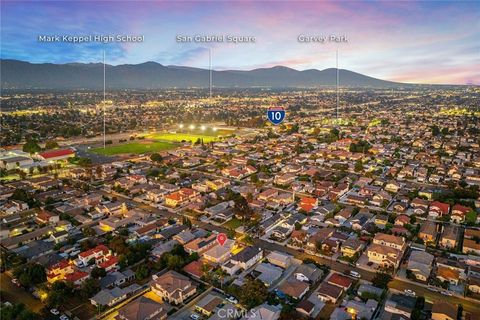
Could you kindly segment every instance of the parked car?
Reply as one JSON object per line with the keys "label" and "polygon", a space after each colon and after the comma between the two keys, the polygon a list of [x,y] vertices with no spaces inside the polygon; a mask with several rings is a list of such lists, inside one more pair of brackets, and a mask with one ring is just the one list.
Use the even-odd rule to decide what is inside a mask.
{"label": "parked car", "polygon": [[351,270],[349,274],[350,274],[350,276],[357,278],[361,278],[361,275],[357,272],[353,270]]}
{"label": "parked car", "polygon": [[439,291],[438,288],[431,286],[429,286],[426,288],[430,291],[434,292],[438,292]]}
{"label": "parked car", "polygon": [[440,294],[448,296],[453,296],[453,293],[451,291],[445,290],[440,292],[442,293]]}
{"label": "parked car", "polygon": [[19,287],[21,286],[19,281],[17,280],[19,279],[13,278],[11,281],[12,283]]}
{"label": "parked car", "polygon": [[413,290],[407,289],[404,290],[405,295],[413,297],[417,296],[416,295],[416,294]]}
{"label": "parked car", "polygon": [[50,310],[50,314],[51,313],[54,315],[59,315],[60,313],[58,309],[53,308],[53,309]]}
{"label": "parked car", "polygon": [[238,301],[235,297],[231,296],[228,296],[226,300],[231,303],[233,304],[237,304],[238,302]]}
{"label": "parked car", "polygon": [[60,317],[60,320],[69,320],[68,316],[67,316],[64,314],[63,313]]}
{"label": "parked car", "polygon": [[190,315],[190,319],[195,320],[199,320],[200,318],[200,316],[198,314],[194,313]]}

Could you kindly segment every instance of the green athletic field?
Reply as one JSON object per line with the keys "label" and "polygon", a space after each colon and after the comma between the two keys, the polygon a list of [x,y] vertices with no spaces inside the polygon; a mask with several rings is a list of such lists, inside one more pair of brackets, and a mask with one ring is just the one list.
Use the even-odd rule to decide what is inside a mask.
{"label": "green athletic field", "polygon": [[177,146],[175,143],[162,141],[150,142],[149,140],[144,142],[136,142],[112,146],[108,146],[104,149],[103,147],[94,149],[91,151],[93,152],[104,155],[131,154],[139,154],[157,152],[165,150],[173,149]]}

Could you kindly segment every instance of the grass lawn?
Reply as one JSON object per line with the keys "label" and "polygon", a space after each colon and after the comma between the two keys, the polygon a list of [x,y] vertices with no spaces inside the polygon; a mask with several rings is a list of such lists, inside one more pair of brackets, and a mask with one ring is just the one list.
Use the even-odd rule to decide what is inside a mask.
{"label": "grass lawn", "polygon": [[143,143],[136,142],[132,143],[124,144],[112,146],[108,146],[104,149],[105,148],[96,148],[91,151],[103,155],[107,155],[128,154],[130,153],[135,154],[140,154],[160,151],[172,149],[176,147],[176,144],[169,142],[164,142],[160,141],[154,142],[148,142],[146,141]]}
{"label": "grass lawn", "polygon": [[197,141],[198,138],[203,139],[204,143],[208,143],[217,139],[217,137],[215,136],[203,134],[176,133],[152,133],[154,134],[149,134],[144,138],[148,139],[166,141],[178,142],[185,141],[189,141],[193,142]]}
{"label": "grass lawn", "polygon": [[232,218],[232,219],[223,224],[223,227],[228,228],[226,229],[234,230],[240,226],[244,225],[243,224],[242,221],[235,217]]}

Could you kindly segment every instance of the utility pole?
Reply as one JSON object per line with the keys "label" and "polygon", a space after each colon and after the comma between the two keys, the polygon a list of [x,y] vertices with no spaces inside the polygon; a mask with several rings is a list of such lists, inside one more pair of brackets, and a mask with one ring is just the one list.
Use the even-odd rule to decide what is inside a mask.
{"label": "utility pole", "polygon": [[104,150],[106,147],[106,83],[105,72],[106,68],[105,61],[105,50],[103,50],[103,144]]}

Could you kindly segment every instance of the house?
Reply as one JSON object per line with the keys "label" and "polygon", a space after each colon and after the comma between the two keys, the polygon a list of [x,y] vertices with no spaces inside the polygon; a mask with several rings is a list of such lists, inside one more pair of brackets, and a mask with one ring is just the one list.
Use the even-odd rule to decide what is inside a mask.
{"label": "house", "polygon": [[60,221],[59,216],[54,214],[50,212],[45,210],[41,210],[37,215],[36,217],[36,221],[41,224],[54,224],[59,222]]}
{"label": "house", "polygon": [[162,320],[166,320],[167,318],[168,311],[170,311],[171,307],[164,303],[160,303],[153,300],[144,296],[141,296],[122,307],[118,310],[118,314],[115,320],[134,320],[143,319]]}
{"label": "house", "polygon": [[446,203],[444,203],[437,201],[433,201],[430,205],[429,211],[428,215],[434,218],[441,217],[449,214],[450,209],[450,205]]}
{"label": "house", "polygon": [[196,293],[196,285],[187,277],[182,275],[175,271],[168,271],[168,272],[158,277],[154,277],[151,283],[151,289],[156,295],[165,300],[171,303],[177,304],[181,304],[188,298]]}
{"label": "house", "polygon": [[249,246],[233,256],[230,260],[233,263],[237,265],[242,269],[244,270],[248,269],[254,265],[256,263],[262,259],[263,255],[263,251],[261,248],[257,247],[251,247]]}
{"label": "house", "polygon": [[464,236],[462,251],[464,253],[468,253],[473,254],[480,255],[480,230],[474,229],[465,229]]}
{"label": "house", "polygon": [[292,256],[282,252],[274,251],[269,254],[266,257],[269,263],[280,267],[284,269],[288,268],[291,264]]}
{"label": "house", "polygon": [[384,246],[390,247],[399,250],[404,250],[406,245],[404,237],[400,237],[392,235],[381,233],[377,233],[374,238],[373,241],[374,244],[378,244]]}
{"label": "house", "polygon": [[395,220],[394,223],[395,226],[404,226],[410,223],[410,217],[404,214],[400,214],[402,215],[398,215]]}
{"label": "house", "polygon": [[279,291],[286,295],[290,296],[291,298],[299,300],[308,292],[309,288],[309,284],[303,281],[298,280],[295,278],[289,278],[280,285],[277,289]]}
{"label": "house", "polygon": [[399,266],[403,252],[399,250],[391,247],[373,243],[368,247],[367,251],[367,255],[369,262],[373,262],[381,267],[388,268],[392,268],[396,269]]}
{"label": "house", "polygon": [[314,209],[318,207],[318,200],[317,198],[309,197],[302,197],[299,204],[300,209],[306,212],[310,212]]}
{"label": "house", "polygon": [[388,216],[383,214],[377,214],[375,217],[375,218],[374,222],[377,227],[381,229],[385,229],[386,225],[388,222]]}
{"label": "house", "polygon": [[353,212],[353,207],[346,207],[339,211],[334,217],[340,224],[342,224],[350,218]]}
{"label": "house", "polygon": [[340,249],[343,256],[349,257],[353,257],[359,254],[361,254],[360,253],[364,246],[363,242],[356,238],[350,238],[343,242]]}
{"label": "house", "polygon": [[190,188],[181,188],[180,190],[176,191],[165,196],[165,204],[170,207],[176,207],[180,205],[182,205],[192,200],[199,195],[198,191],[195,190]]}
{"label": "house", "polygon": [[325,281],[330,284],[341,288],[346,291],[352,286],[353,282],[351,278],[338,273],[332,273]]}
{"label": "house", "polygon": [[251,274],[258,274],[257,279],[261,281],[268,287],[270,286],[281,277],[283,272],[282,268],[281,268],[269,263],[259,263],[255,268],[253,273]]}
{"label": "house", "polygon": [[210,235],[211,236],[197,238],[187,243],[184,247],[187,252],[191,254],[191,253],[198,252],[196,253],[201,254],[204,252],[208,250],[217,244],[216,237],[215,233]]}
{"label": "house", "polygon": [[213,294],[210,293],[198,301],[195,305],[195,310],[201,314],[205,315],[206,316],[211,316],[213,312],[223,301],[223,299]]}
{"label": "house", "polygon": [[204,272],[203,271],[204,264],[199,260],[197,260],[190,262],[190,263],[183,267],[183,271],[194,277],[199,279],[200,278],[202,277]]}
{"label": "house", "polygon": [[363,229],[366,225],[374,216],[373,214],[367,211],[362,210],[359,212],[352,218],[349,221],[351,225],[352,229],[358,231]]}
{"label": "house", "polygon": [[78,256],[76,264],[83,266],[88,266],[89,262],[93,259],[96,264],[99,264],[108,260],[112,255],[112,253],[110,249],[104,245],[98,245],[96,247],[80,253]]}
{"label": "house", "polygon": [[308,300],[302,300],[301,302],[297,304],[296,309],[296,311],[308,317],[311,317],[315,311],[315,304]]}
{"label": "house", "polygon": [[429,204],[430,203],[426,200],[419,198],[414,198],[410,204],[410,205],[413,209],[414,213],[417,215],[423,215],[427,212]]}
{"label": "house", "polygon": [[348,300],[345,307],[339,307],[335,309],[330,318],[331,320],[350,319],[354,316],[354,319],[371,319],[378,305],[378,302],[372,299],[369,299],[365,302],[358,301],[352,300]]}
{"label": "house", "polygon": [[416,298],[399,294],[394,294],[386,301],[384,309],[387,312],[397,315],[406,317],[410,319],[412,312],[415,307],[416,302]]}
{"label": "house", "polygon": [[283,306],[279,305],[273,306],[266,303],[263,304],[253,309],[245,316],[240,319],[242,320],[279,320],[282,307]]}
{"label": "house", "polygon": [[322,276],[323,275],[323,271],[318,268],[318,267],[311,263],[307,264],[300,264],[295,271],[294,275],[297,280],[302,281],[309,283],[314,283],[318,281]]}
{"label": "house", "polygon": [[68,274],[74,273],[75,271],[73,263],[72,263],[68,260],[63,260],[51,266],[47,269],[47,282],[52,283],[59,280],[64,280]]}
{"label": "house", "polygon": [[385,190],[389,192],[396,193],[398,192],[401,187],[401,186],[397,181],[393,180],[393,181],[388,182],[386,186],[385,185]]}
{"label": "house", "polygon": [[91,298],[90,297],[90,302],[95,306],[108,306],[110,307],[126,299],[130,296],[140,291],[141,287],[137,284],[133,284],[129,286],[124,288],[115,287],[112,289],[104,289],[99,292]]}
{"label": "house", "polygon": [[443,248],[452,249],[456,247],[457,245],[457,241],[459,240],[460,232],[460,228],[456,226],[450,225],[446,225],[443,230],[440,242],[440,244]]}
{"label": "house", "polygon": [[435,257],[431,254],[423,251],[413,250],[411,253],[408,261],[407,270],[410,270],[417,280],[424,282],[428,281],[432,268],[432,264]]}
{"label": "house", "polygon": [[432,306],[432,314],[431,319],[434,320],[456,320],[458,317],[458,305],[455,305],[445,301],[435,301]]}
{"label": "house", "polygon": [[208,261],[215,264],[221,264],[227,261],[231,256],[231,248],[232,248],[234,244],[234,240],[227,239],[227,241],[223,244],[225,245],[216,245],[211,248],[207,250],[203,253],[203,258]]}
{"label": "house", "polygon": [[418,237],[423,240],[426,245],[435,245],[437,236],[437,226],[435,222],[429,221],[425,221],[421,226],[421,227],[419,231]]}
{"label": "house", "polygon": [[335,285],[330,284],[324,281],[321,284],[316,291],[316,293],[318,297],[321,301],[334,303],[335,304],[341,296],[343,292],[342,288]]}
{"label": "house", "polygon": [[459,204],[455,204],[452,208],[450,220],[453,222],[458,223],[458,224],[464,222],[465,220],[465,218],[468,212],[472,210],[471,208]]}
{"label": "house", "polygon": [[77,270],[72,273],[66,274],[64,278],[65,281],[70,282],[74,284],[74,286],[78,287],[85,281],[90,277],[89,273]]}
{"label": "house", "polygon": [[478,294],[480,294],[480,276],[474,276],[472,275],[468,277],[467,283],[468,291]]}
{"label": "house", "polygon": [[443,266],[437,266],[436,278],[443,282],[447,282],[454,285],[458,285],[460,278],[460,273],[457,269],[450,268]]}
{"label": "house", "polygon": [[100,280],[100,284],[102,288],[112,288],[115,286],[121,286],[135,279],[135,274],[131,269],[127,269],[121,272],[119,271],[110,272]]}

